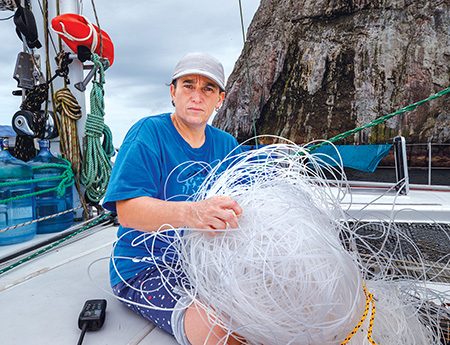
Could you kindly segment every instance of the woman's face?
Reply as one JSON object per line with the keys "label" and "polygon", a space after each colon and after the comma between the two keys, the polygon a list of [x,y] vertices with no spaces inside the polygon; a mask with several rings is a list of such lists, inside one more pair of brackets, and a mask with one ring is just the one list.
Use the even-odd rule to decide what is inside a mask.
{"label": "woman's face", "polygon": [[222,104],[225,94],[211,79],[200,75],[187,75],[176,79],[176,86],[172,84],[170,86],[171,97],[175,105],[175,116],[186,125],[190,127],[194,127],[205,126],[216,107],[217,109]]}

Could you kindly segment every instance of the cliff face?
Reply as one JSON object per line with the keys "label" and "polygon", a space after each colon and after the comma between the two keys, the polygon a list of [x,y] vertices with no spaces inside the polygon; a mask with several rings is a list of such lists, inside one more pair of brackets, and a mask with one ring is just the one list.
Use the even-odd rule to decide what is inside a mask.
{"label": "cliff face", "polygon": [[[234,135],[241,141],[258,134],[280,135],[300,144],[315,139],[325,139],[358,126],[424,98],[450,85],[450,1],[400,0],[261,0],[261,4],[250,26],[243,51],[227,84],[227,99],[215,119],[214,124]],[[404,135],[408,142],[450,142],[450,96],[447,95],[424,105],[405,115],[391,119],[386,124],[361,132],[346,142],[362,143],[385,142],[398,134]]]}

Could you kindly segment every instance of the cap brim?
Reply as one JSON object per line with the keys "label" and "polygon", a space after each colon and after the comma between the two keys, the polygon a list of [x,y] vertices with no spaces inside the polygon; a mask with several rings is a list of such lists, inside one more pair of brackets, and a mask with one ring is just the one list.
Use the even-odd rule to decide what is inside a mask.
{"label": "cap brim", "polygon": [[200,75],[208,78],[215,82],[219,88],[223,91],[225,90],[225,85],[221,82],[212,74],[206,71],[205,71],[198,69],[192,69],[188,70],[185,70],[182,72],[175,74],[172,76],[172,80],[174,80],[187,75]]}

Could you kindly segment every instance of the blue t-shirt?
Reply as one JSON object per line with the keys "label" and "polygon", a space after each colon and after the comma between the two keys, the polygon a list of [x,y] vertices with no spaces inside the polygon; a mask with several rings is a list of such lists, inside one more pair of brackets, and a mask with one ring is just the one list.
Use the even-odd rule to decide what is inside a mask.
{"label": "blue t-shirt", "polygon": [[[174,126],[169,113],[147,117],[141,120],[132,127],[127,134],[120,149],[113,168],[104,203],[104,207],[112,212],[116,210],[115,201],[147,196],[163,200],[178,201],[188,200],[197,190],[204,180],[211,168],[215,166],[231,152],[239,154],[240,148],[233,151],[238,145],[236,139],[228,133],[208,125],[205,130],[205,143],[199,148],[193,148],[183,139]],[[153,260],[157,260],[163,256],[170,242],[156,238],[151,241],[140,241],[147,233],[120,226],[118,232],[118,239],[113,254],[116,259],[110,262],[110,273],[111,287],[124,280],[128,280],[143,270],[150,268],[154,265]]]}

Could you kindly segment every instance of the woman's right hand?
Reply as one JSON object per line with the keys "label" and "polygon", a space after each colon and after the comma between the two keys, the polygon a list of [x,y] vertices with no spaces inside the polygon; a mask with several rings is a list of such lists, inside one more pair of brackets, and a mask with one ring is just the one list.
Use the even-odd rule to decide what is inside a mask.
{"label": "woman's right hand", "polygon": [[242,213],[242,209],[237,202],[230,197],[226,196],[215,196],[205,200],[191,203],[191,215],[188,224],[189,227],[199,229],[218,230],[230,228],[238,228],[238,219]]}

